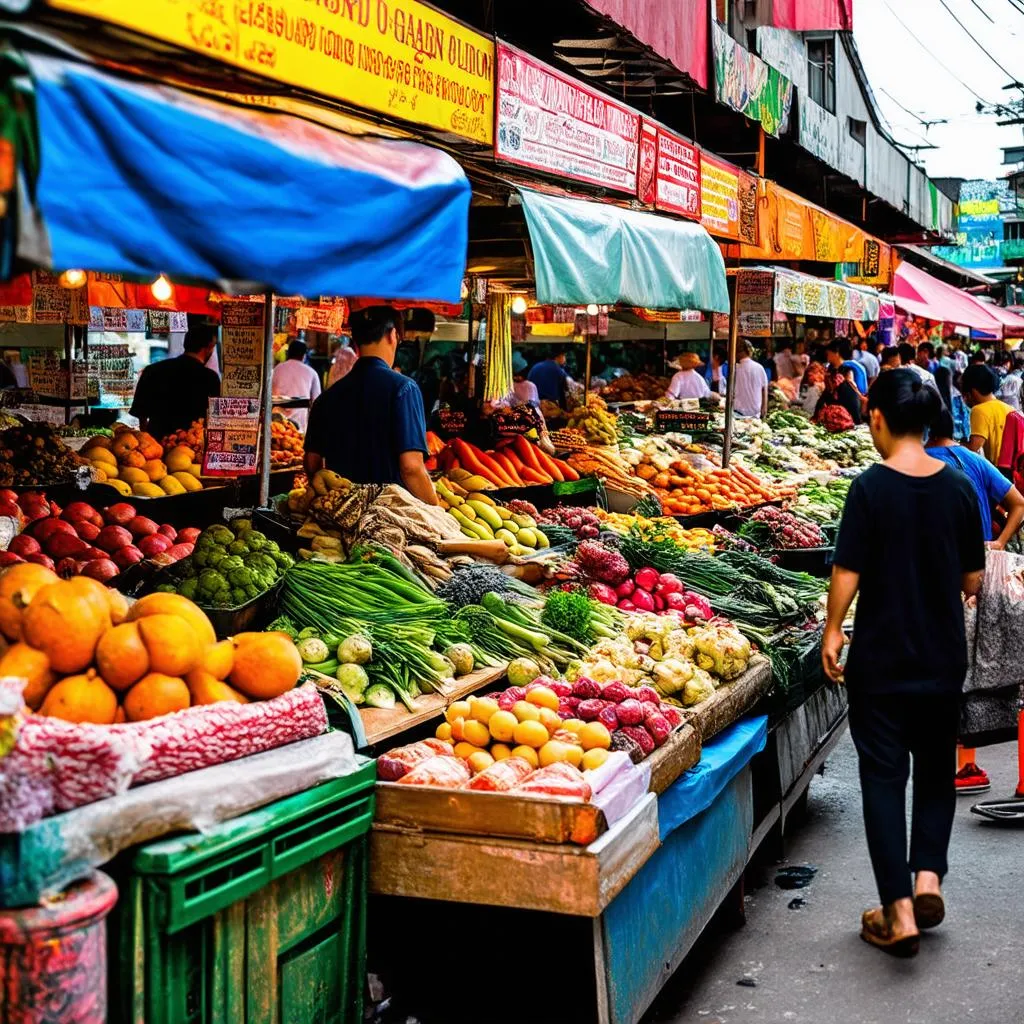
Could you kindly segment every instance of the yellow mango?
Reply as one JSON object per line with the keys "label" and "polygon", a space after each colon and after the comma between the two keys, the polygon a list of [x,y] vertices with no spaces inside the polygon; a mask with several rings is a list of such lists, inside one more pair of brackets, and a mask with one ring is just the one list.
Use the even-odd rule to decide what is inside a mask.
{"label": "yellow mango", "polygon": [[127,467],[120,469],[119,478],[130,485],[148,484],[151,482],[147,473],[142,468]]}
{"label": "yellow mango", "polygon": [[179,471],[171,474],[174,480],[181,484],[185,491],[189,492],[202,490],[202,485],[200,481],[190,473],[186,471]]}
{"label": "yellow mango", "polygon": [[166,495],[174,495],[187,493],[185,487],[176,479],[172,476],[165,476],[159,482],[159,487]]}
{"label": "yellow mango", "polygon": [[132,491],[134,496],[139,497],[163,497],[166,493],[160,486],[147,481],[148,482],[138,482],[133,484]]}

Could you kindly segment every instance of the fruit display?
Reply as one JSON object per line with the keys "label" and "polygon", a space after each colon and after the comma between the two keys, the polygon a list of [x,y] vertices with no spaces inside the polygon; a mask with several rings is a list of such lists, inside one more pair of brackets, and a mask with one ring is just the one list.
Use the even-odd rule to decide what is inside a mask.
{"label": "fruit display", "polygon": [[589,441],[599,444],[614,445],[618,440],[617,420],[614,414],[608,410],[606,402],[602,397],[592,393],[588,396],[585,404],[576,408],[569,413],[568,428],[582,432]]}
{"label": "fruit display", "polygon": [[[306,480],[300,486],[297,480],[296,486],[289,492],[286,505],[289,514],[296,518],[304,518],[313,511],[319,510],[328,513],[327,518],[330,518],[331,494],[343,496],[348,494],[352,487],[351,482],[331,470],[321,469],[316,472],[311,480]],[[315,502],[318,508],[313,508]]]}
{"label": "fruit display", "polygon": [[152,559],[156,564],[166,566],[191,555],[199,529],[189,528],[178,531],[170,524],[162,524],[139,514],[135,506],[121,501],[100,511],[85,501],[71,501],[63,510],[37,492],[28,492],[16,499],[28,524],[23,532],[12,538],[6,552],[0,553],[0,564],[6,565],[24,561],[43,565],[64,579],[76,576],[84,576],[109,584],[122,572],[143,559]]}
{"label": "fruit display", "polygon": [[165,452],[180,446],[191,448],[194,452],[202,452],[205,447],[205,423],[202,419],[194,420],[188,429],[180,429],[160,440]]}
{"label": "fruit display", "polygon": [[256,598],[275,585],[284,573],[294,562],[292,556],[280,550],[278,544],[253,528],[251,520],[239,518],[231,521],[230,525],[215,524],[202,531],[194,541],[194,550],[174,569],[178,578],[173,582],[162,583],[156,588],[159,592],[179,594],[205,607],[216,608],[238,607]]}
{"label": "fruit display", "polygon": [[653,493],[650,483],[633,474],[632,468],[616,447],[589,445],[582,449],[576,449],[568,457],[567,461],[580,475],[592,475],[600,479],[607,485],[617,490],[640,498]]}
{"label": "fruit display", "polygon": [[566,506],[559,504],[536,515],[537,522],[542,526],[562,527],[569,530],[577,540],[590,539],[598,539],[600,532],[601,524],[596,511],[587,508]]}
{"label": "fruit display", "polygon": [[607,530],[623,535],[634,533],[641,537],[650,536],[664,536],[684,550],[713,552],[716,548],[717,539],[713,532],[701,527],[687,529],[682,527],[675,518],[668,516],[647,517],[634,513],[612,513],[598,508],[595,513],[602,530]]}
{"label": "fruit display", "polygon": [[82,451],[82,457],[90,463],[96,481],[108,483],[125,496],[148,498],[182,494],[202,489],[201,474],[201,449],[181,444],[166,448],[145,431],[134,430],[122,424],[117,424],[111,437],[97,435]]}
{"label": "fruit display", "polygon": [[277,633],[244,633],[218,643],[212,624],[199,607],[179,595],[153,593],[130,606],[123,596],[86,576],[63,580],[43,566],[28,563],[9,567],[0,577],[0,630],[11,645],[0,660],[0,675],[25,678],[24,702],[36,713],[70,722],[104,725],[153,719],[195,705],[270,699],[295,687],[301,672],[301,659],[291,639]]}
{"label": "fruit display", "polygon": [[499,540],[506,544],[510,554],[517,556],[527,556],[549,547],[548,539],[532,516],[515,512],[499,504],[486,494],[478,492],[470,492],[456,482],[442,479],[436,482],[436,489],[440,503],[458,523],[463,534],[473,540]]}
{"label": "fruit display", "polygon": [[51,427],[43,422],[11,427],[0,432],[0,486],[4,487],[37,485],[69,481],[83,464],[81,459],[65,444]]}
{"label": "fruit display", "polygon": [[720,511],[761,504],[779,499],[789,492],[765,483],[736,461],[727,469],[697,469],[687,460],[677,460],[663,470],[641,460],[636,467],[637,474],[651,484],[665,511],[675,515],[687,516],[715,510]]}
{"label": "fruit display", "polygon": [[437,456],[437,464],[447,479],[457,482],[470,491],[539,485],[578,480],[581,476],[567,463],[549,455],[522,435],[503,439],[495,450],[486,451],[459,438],[453,439]]}
{"label": "fruit display", "polygon": [[293,421],[284,415],[275,412],[271,424],[271,465],[277,468],[288,467],[302,463],[304,447],[304,438],[302,433]]}

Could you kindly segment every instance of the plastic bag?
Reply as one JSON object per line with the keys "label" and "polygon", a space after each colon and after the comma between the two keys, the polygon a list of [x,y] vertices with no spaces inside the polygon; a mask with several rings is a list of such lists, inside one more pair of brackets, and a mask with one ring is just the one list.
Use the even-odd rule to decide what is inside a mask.
{"label": "plastic bag", "polygon": [[973,663],[965,682],[965,692],[997,690],[1016,685],[1024,680],[1024,568],[1024,557],[1007,552],[990,550],[987,554],[983,587],[978,597],[977,620]]}

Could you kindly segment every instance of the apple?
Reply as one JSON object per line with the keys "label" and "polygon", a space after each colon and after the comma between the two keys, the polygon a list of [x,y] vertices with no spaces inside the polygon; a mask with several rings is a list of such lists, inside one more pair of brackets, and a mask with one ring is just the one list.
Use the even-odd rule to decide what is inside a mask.
{"label": "apple", "polygon": [[42,550],[38,541],[32,536],[25,534],[19,534],[10,541],[8,549],[21,557],[26,558],[30,555],[38,553]]}
{"label": "apple", "polygon": [[172,542],[165,534],[155,533],[144,537],[138,541],[138,549],[147,557],[152,557],[165,551],[172,546]]}
{"label": "apple", "polygon": [[118,576],[120,571],[115,563],[111,560],[107,558],[90,560],[81,568],[81,575],[97,580],[104,583]]}
{"label": "apple", "polygon": [[22,510],[17,503],[0,500],[0,516],[8,517],[18,519],[22,517]]}
{"label": "apple", "polygon": [[21,563],[25,560],[12,551],[0,551],[0,567],[6,567],[17,563]]}
{"label": "apple", "polygon": [[63,520],[47,516],[33,522],[29,529],[30,534],[45,545],[54,534],[63,534],[77,538],[77,532],[72,524]]}
{"label": "apple", "polygon": [[95,546],[110,554],[120,548],[128,546],[133,543],[132,533],[124,527],[116,525],[108,525],[100,529],[95,539]]}
{"label": "apple", "polygon": [[200,535],[201,529],[194,527],[188,527],[178,531],[176,539],[179,544],[194,544]]}
{"label": "apple", "polygon": [[169,524],[162,524],[159,528],[159,533],[169,538],[172,543],[174,542],[178,535],[176,529]]}
{"label": "apple", "polygon": [[82,557],[90,547],[86,542],[77,537],[74,533],[54,532],[44,541],[46,553],[55,559],[59,560],[69,557]]}
{"label": "apple", "polygon": [[128,545],[113,552],[110,559],[123,571],[144,558],[143,552],[137,547],[133,545]]}
{"label": "apple", "polygon": [[56,564],[55,569],[57,575],[63,579],[68,579],[78,574],[78,561],[73,557],[64,557]]}
{"label": "apple", "polygon": [[136,509],[133,505],[126,503],[116,503],[105,509],[105,517],[108,524],[123,526],[127,527],[131,520],[135,519],[138,514]]}
{"label": "apple", "polygon": [[86,502],[80,501],[73,501],[65,508],[62,514],[62,518],[73,523],[79,520],[83,520],[94,523],[98,527],[102,528],[104,524],[102,515],[94,508]]}
{"label": "apple", "polygon": [[40,551],[26,556],[26,561],[36,563],[44,566],[52,571],[56,567],[53,559]]}
{"label": "apple", "polygon": [[80,538],[89,543],[94,543],[101,530],[94,523],[83,520],[79,520],[73,523],[76,533]]}
{"label": "apple", "polygon": [[157,524],[153,520],[143,516],[136,516],[126,524],[127,527],[135,538],[144,537],[158,532]]}

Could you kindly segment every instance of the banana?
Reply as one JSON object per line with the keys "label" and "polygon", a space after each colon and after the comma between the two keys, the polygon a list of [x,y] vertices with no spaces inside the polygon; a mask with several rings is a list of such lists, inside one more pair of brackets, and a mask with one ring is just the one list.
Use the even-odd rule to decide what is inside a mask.
{"label": "banana", "polygon": [[536,529],[533,531],[536,541],[536,547],[540,550],[550,548],[550,542],[541,529]]}
{"label": "banana", "polygon": [[508,516],[518,525],[516,526],[532,529],[536,528],[537,524],[535,520],[530,516],[525,514],[518,513]]}
{"label": "banana", "polygon": [[469,492],[457,482],[445,479],[444,482],[451,492],[459,497],[464,499],[469,496]]}
{"label": "banana", "polygon": [[504,543],[511,549],[517,546],[517,542],[516,535],[503,528],[495,531],[494,536],[495,540],[500,540]]}
{"label": "banana", "polygon": [[517,541],[521,546],[535,548],[536,546],[536,538],[535,531],[525,527],[521,527],[516,536]]}
{"label": "banana", "polygon": [[502,526],[502,518],[498,511],[493,507],[481,501],[470,499],[466,503],[462,510],[465,512],[467,508],[473,510],[475,514],[475,518],[484,522],[494,530],[499,530]]}
{"label": "banana", "polygon": [[485,494],[478,492],[472,492],[467,494],[467,499],[473,501],[479,501],[492,507],[497,507],[497,503],[492,498]]}

